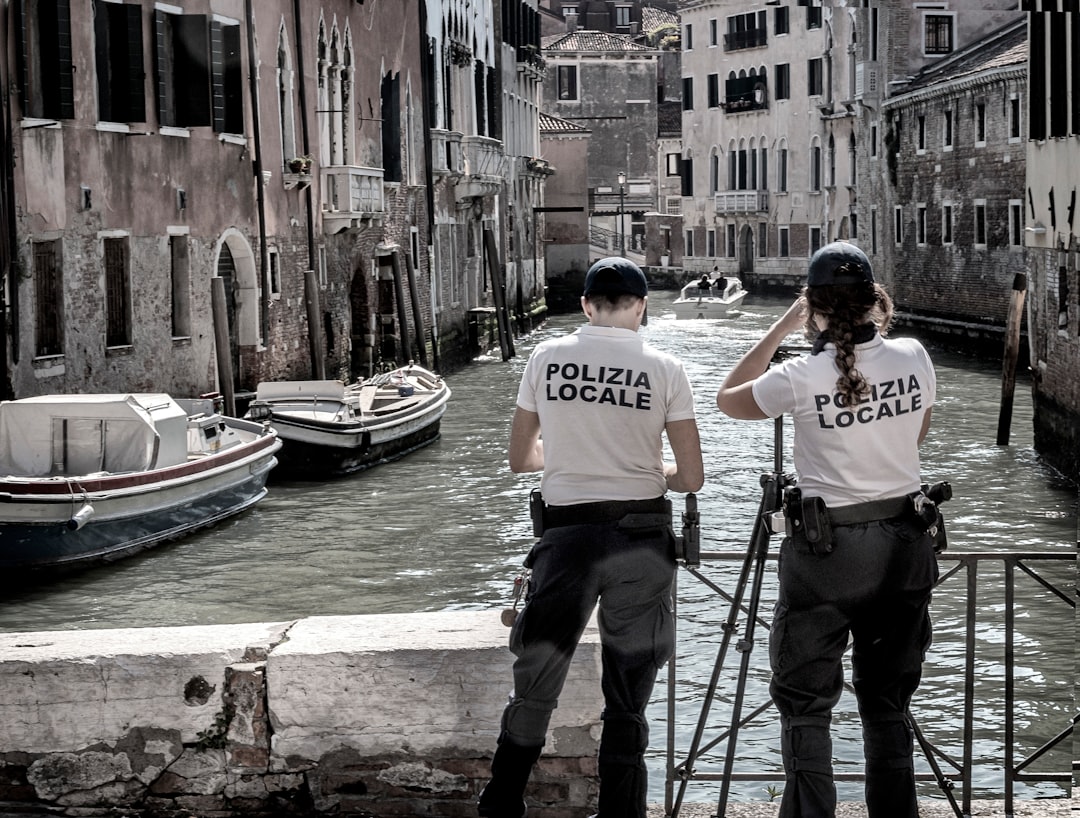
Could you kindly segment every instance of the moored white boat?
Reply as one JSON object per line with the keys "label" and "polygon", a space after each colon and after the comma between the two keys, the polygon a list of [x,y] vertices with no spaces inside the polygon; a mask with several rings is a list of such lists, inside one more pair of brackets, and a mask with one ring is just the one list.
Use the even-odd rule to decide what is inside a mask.
{"label": "moored white boat", "polygon": [[707,289],[700,287],[697,280],[690,282],[683,287],[678,298],[671,303],[677,319],[709,319],[725,317],[729,312],[738,308],[741,304],[747,293],[737,276],[726,277],[714,274]]}
{"label": "moored white boat", "polygon": [[276,476],[289,476],[307,479],[344,475],[397,459],[436,440],[440,433],[440,422],[451,394],[448,385],[441,377],[420,366],[411,364],[351,385],[335,380],[261,382],[245,417],[268,421],[284,443]]}
{"label": "moored white boat", "polygon": [[281,443],[266,425],[218,414],[212,399],[183,400],[157,393],[38,396],[0,403],[0,572],[67,568],[111,561],[207,527],[248,508],[266,495],[265,482]]}

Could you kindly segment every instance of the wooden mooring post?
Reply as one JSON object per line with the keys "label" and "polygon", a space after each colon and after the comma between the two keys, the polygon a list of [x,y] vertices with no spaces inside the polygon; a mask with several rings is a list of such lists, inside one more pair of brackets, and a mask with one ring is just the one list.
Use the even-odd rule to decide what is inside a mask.
{"label": "wooden mooring post", "polygon": [[488,266],[492,284],[492,291],[495,303],[498,333],[503,362],[515,356],[515,352],[506,299],[505,283],[496,240],[492,229],[484,229],[484,239]]}
{"label": "wooden mooring post", "polygon": [[1008,445],[1009,441],[1015,386],[1015,379],[1024,302],[1027,288],[1027,275],[1019,272],[1014,279],[1005,334],[1002,383],[1002,395],[997,434],[997,445]]}

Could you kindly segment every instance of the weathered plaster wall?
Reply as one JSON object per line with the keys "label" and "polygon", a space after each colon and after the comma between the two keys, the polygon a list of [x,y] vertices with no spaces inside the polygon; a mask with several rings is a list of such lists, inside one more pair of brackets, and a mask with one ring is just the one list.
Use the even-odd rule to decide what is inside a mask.
{"label": "weathered plaster wall", "polygon": [[[0,634],[0,813],[42,810],[71,816],[196,814],[204,818],[249,815],[475,815],[475,797],[485,783],[503,706],[511,685],[511,655],[506,647],[508,633],[495,611],[353,617],[317,617],[294,622],[223,626]],[[591,811],[595,804],[595,758],[601,706],[599,688],[600,654],[596,630],[589,629],[578,650],[529,793],[531,815],[554,818]]]}

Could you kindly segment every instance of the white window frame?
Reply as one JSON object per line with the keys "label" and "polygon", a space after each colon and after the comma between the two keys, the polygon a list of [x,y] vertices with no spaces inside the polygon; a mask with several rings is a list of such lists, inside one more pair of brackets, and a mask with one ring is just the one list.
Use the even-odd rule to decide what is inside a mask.
{"label": "white window frame", "polygon": [[783,258],[790,258],[790,225],[778,225],[778,257]]}
{"label": "white window frame", "polygon": [[[957,51],[957,39],[956,12],[949,12],[945,3],[915,3],[914,7],[916,11],[921,11],[919,37],[923,57],[932,59],[944,57]],[[951,46],[949,51],[938,51],[928,52],[926,38],[926,22],[928,16],[950,18],[951,39]]]}
{"label": "white window frame", "polygon": [[944,153],[953,151],[955,143],[955,133],[956,123],[952,109],[946,109],[943,111],[942,124],[942,145]]}
{"label": "white window frame", "polygon": [[[1010,251],[1022,251],[1024,248],[1024,203],[1022,199],[1010,199],[1008,203],[1008,214],[1010,238]],[[1019,220],[1014,218],[1018,210],[1019,214]]]}
{"label": "white window frame", "polygon": [[[975,103],[974,119],[975,135],[975,144],[975,148],[986,147],[987,143],[986,139],[987,133],[987,107],[985,101],[979,101]],[[982,140],[979,139],[979,132],[981,128]]]}
{"label": "white window frame", "polygon": [[953,202],[945,199],[942,204],[941,240],[942,246],[953,246],[955,242],[955,206]]}
{"label": "white window frame", "polygon": [[916,204],[916,245],[924,248],[927,244],[927,206],[925,202],[920,202]]}
{"label": "white window frame", "polygon": [[[973,247],[980,249],[986,249],[988,245],[987,204],[986,199],[975,199],[973,202]],[[980,230],[980,214],[981,216],[981,226],[984,242],[977,242]]]}
{"label": "white window frame", "polygon": [[[1011,93],[1009,100],[1009,109],[1008,122],[1009,132],[1008,143],[1013,144],[1020,143],[1023,139],[1023,102],[1019,93]],[[1015,129],[1016,135],[1012,135]]]}

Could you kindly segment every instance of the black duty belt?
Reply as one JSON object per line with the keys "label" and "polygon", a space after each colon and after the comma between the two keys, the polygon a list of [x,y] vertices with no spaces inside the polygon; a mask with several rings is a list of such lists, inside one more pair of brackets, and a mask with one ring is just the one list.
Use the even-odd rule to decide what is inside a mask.
{"label": "black duty belt", "polygon": [[898,517],[913,509],[911,498],[907,496],[902,496],[839,507],[828,507],[828,514],[831,525],[838,526],[859,524]]}
{"label": "black duty belt", "polygon": [[561,506],[545,505],[543,511],[543,520],[545,529],[575,525],[616,522],[631,514],[665,514],[668,508],[664,497],[645,500],[615,501],[604,501]]}

